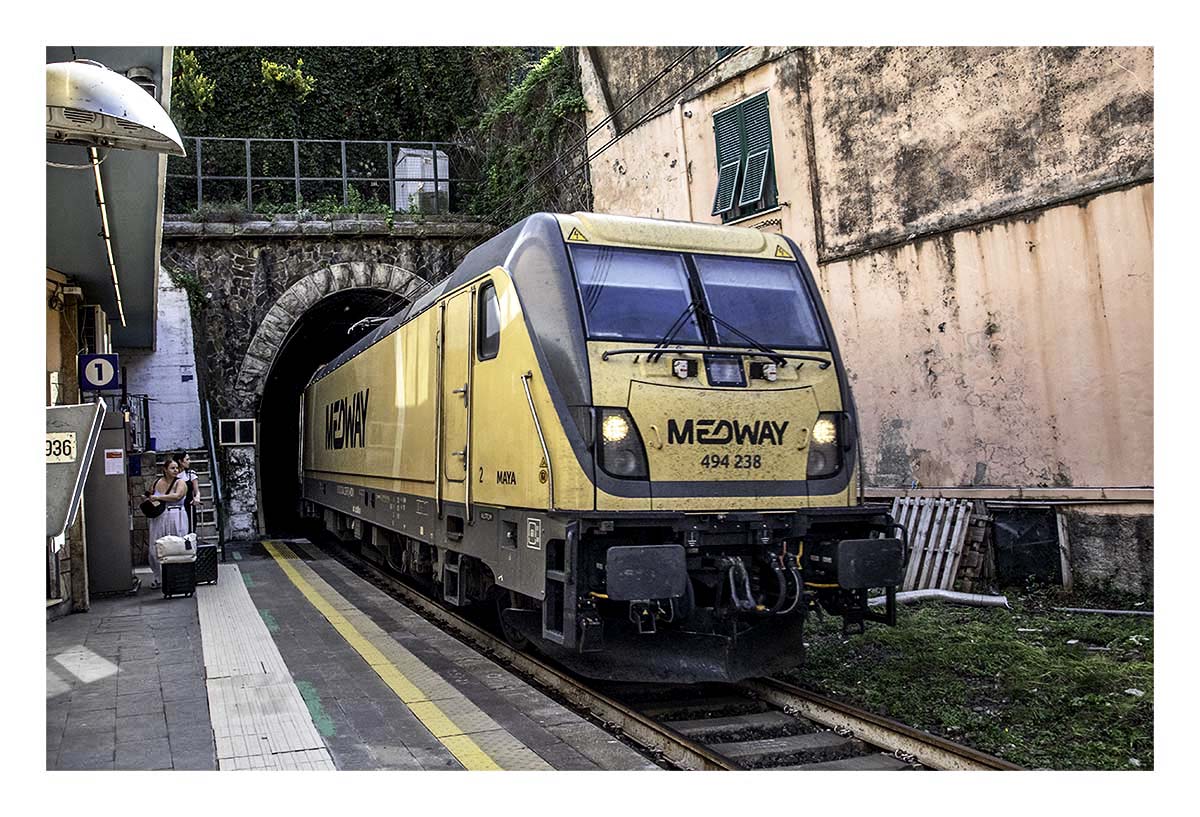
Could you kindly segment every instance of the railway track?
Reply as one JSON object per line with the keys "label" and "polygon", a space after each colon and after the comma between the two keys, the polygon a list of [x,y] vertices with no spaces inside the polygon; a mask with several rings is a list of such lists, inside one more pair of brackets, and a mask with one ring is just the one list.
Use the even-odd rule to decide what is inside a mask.
{"label": "railway track", "polygon": [[371,562],[342,548],[314,541],[318,547],[445,630],[642,749],[664,766],[689,770],[777,769],[782,770],[986,770],[1013,770],[1021,768],[1006,761],[860,709],[772,679],[753,679],[737,684],[676,686],[600,684],[577,678],[538,657],[515,649],[496,635],[444,607]]}

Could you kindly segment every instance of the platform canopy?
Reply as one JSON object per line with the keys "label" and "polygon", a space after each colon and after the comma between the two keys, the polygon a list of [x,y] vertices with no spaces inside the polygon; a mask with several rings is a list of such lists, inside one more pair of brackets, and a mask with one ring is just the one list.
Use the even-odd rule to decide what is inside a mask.
{"label": "platform canopy", "polygon": [[[100,304],[112,322],[113,345],[126,348],[153,348],[155,341],[156,299],[167,156],[152,151],[99,148],[98,154],[105,157],[99,168],[105,196],[111,241],[126,325],[121,325],[97,197],[95,173],[91,168],[76,170],[47,166],[47,266],[77,281],[83,290],[85,303]],[[132,75],[168,111],[172,49],[160,47],[62,47],[47,47],[47,64],[83,59],[96,61],[123,77]],[[47,143],[47,161],[63,165],[89,165],[89,152],[86,146]]]}

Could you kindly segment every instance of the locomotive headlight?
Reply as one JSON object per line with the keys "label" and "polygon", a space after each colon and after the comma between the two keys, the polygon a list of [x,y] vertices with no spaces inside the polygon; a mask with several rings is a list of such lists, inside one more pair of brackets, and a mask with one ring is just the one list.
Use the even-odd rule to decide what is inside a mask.
{"label": "locomotive headlight", "polygon": [[832,477],[840,471],[842,464],[842,448],[838,443],[839,432],[842,416],[837,413],[821,413],[814,425],[811,433],[808,456],[807,475],[808,479]]}
{"label": "locomotive headlight", "polygon": [[622,441],[628,436],[629,430],[629,424],[624,417],[616,414],[609,414],[602,420],[602,434],[606,443],[614,443]]}
{"label": "locomotive headlight", "polygon": [[625,409],[613,408],[596,408],[599,430],[599,444],[596,451],[598,464],[602,470],[612,476],[624,479],[646,479],[648,475],[647,459],[643,443],[631,416]]}
{"label": "locomotive headlight", "polygon": [[819,445],[825,445],[835,443],[837,439],[837,428],[835,423],[827,417],[821,417],[814,425],[812,431],[812,440]]}

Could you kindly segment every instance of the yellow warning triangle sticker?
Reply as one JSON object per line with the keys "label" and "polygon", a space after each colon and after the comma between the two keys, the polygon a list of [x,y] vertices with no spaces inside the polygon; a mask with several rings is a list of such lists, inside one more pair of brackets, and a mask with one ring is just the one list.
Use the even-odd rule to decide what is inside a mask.
{"label": "yellow warning triangle sticker", "polygon": [[791,259],[794,257],[782,246],[777,246],[775,252],[775,257],[782,258]]}
{"label": "yellow warning triangle sticker", "polygon": [[577,228],[573,228],[571,232],[568,237],[568,240],[573,241],[580,241],[587,242],[588,240]]}
{"label": "yellow warning triangle sticker", "polygon": [[545,456],[544,455],[538,468],[547,468],[548,466]]}

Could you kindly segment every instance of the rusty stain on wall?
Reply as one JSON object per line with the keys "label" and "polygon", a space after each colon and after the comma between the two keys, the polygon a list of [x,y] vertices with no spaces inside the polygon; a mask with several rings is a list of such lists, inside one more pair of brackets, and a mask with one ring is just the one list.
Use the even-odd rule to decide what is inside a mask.
{"label": "rusty stain on wall", "polygon": [[1012,211],[1048,204],[1079,193],[1153,177],[1152,50],[1143,48],[818,48],[812,49],[812,102],[825,252],[839,256],[1002,215]]}
{"label": "rusty stain on wall", "polygon": [[863,433],[867,484],[883,487],[919,484],[929,486],[1001,485],[1090,487],[1153,485],[1152,410],[1152,234],[1142,214],[1152,198],[1152,184],[1044,212],[1037,219],[1000,223],[829,265],[821,275],[821,286],[853,380]]}
{"label": "rusty stain on wall", "polygon": [[[716,180],[712,112],[764,90],[768,92],[780,208],[740,223],[778,230],[796,240],[809,260],[837,331],[863,428],[866,486],[1152,486],[1153,51],[1146,48],[785,48],[682,102],[682,145],[691,174],[683,180],[664,153],[675,150],[681,139],[670,112],[643,124],[611,149],[627,172],[605,172],[604,160],[592,166],[597,210],[708,222]],[[622,87],[650,78],[637,73],[665,63],[662,55],[631,71],[616,49],[593,49],[601,54],[605,74]]]}

